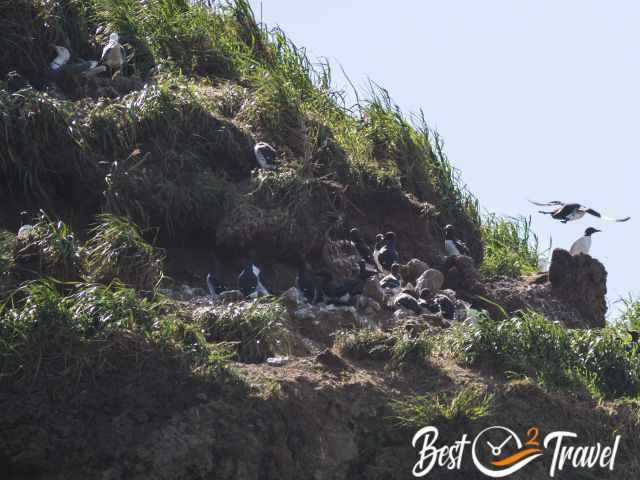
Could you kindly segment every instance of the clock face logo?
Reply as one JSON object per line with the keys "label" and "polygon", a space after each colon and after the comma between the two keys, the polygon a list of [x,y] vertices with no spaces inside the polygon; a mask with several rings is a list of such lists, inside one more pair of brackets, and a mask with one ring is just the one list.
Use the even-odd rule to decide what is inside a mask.
{"label": "clock face logo", "polygon": [[524,445],[515,432],[505,427],[495,426],[483,430],[475,439],[472,446],[472,456],[476,468],[485,475],[491,478],[502,478],[513,474],[537,458],[543,455],[543,451],[540,447],[539,438],[539,431],[537,427],[532,427],[527,433],[529,439]]}

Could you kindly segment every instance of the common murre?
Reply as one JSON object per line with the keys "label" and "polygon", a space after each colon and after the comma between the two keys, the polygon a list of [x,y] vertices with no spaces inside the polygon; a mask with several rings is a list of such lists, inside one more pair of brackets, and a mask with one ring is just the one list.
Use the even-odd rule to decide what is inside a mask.
{"label": "common murre", "polygon": [[275,161],[277,152],[272,146],[265,142],[260,141],[254,146],[254,150],[255,158],[259,166],[264,169],[276,169]]}
{"label": "common murre", "polygon": [[617,219],[601,215],[600,213],[592,209],[577,203],[565,203],[558,201],[554,201],[546,203],[542,203],[531,201],[530,202],[537,206],[550,206],[557,207],[552,211],[539,211],[539,213],[550,215],[555,219],[560,220],[563,224],[572,221],[579,220],[587,214],[589,214],[607,221],[622,222],[628,221],[631,217],[626,217]]}
{"label": "common murre", "polygon": [[445,250],[448,255],[463,256],[470,256],[469,250],[465,243],[457,239],[455,233],[455,229],[453,225],[447,225],[445,228]]}

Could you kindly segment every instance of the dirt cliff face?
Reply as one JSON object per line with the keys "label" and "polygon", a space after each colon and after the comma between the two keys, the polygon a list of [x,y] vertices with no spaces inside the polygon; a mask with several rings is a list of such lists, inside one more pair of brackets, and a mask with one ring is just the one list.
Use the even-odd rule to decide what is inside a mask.
{"label": "dirt cliff face", "polygon": [[[350,368],[337,373],[310,358],[296,360],[281,368],[264,365],[237,365],[239,378],[215,389],[210,384],[167,375],[161,383],[146,377],[100,378],[103,394],[83,393],[53,401],[38,393],[19,406],[16,392],[2,394],[2,407],[12,407],[12,415],[4,417],[2,428],[12,435],[0,437],[3,454],[0,465],[9,479],[121,480],[150,478],[172,480],[216,479],[225,480],[284,480],[304,478],[323,480],[407,479],[419,455],[411,446],[412,430],[398,427],[391,419],[390,401],[414,392],[448,392],[460,382],[489,384],[497,399],[494,414],[477,422],[441,426],[442,441],[455,441],[463,434],[475,435],[487,426],[505,424],[524,432],[534,418],[543,433],[562,428],[577,432],[584,441],[609,441],[627,413],[622,410],[601,410],[587,397],[545,393],[533,384],[524,382],[505,384],[491,380],[446,361],[438,361],[423,369],[406,371],[402,376],[387,372],[374,362],[366,361],[349,364]],[[623,428],[623,452],[616,469],[632,475],[640,473],[629,453],[638,448],[635,434]],[[439,471],[436,479],[485,478],[474,469],[468,457],[459,472]],[[539,464],[514,478],[548,479],[548,465]],[[616,476],[606,472],[601,478],[621,478]]]}

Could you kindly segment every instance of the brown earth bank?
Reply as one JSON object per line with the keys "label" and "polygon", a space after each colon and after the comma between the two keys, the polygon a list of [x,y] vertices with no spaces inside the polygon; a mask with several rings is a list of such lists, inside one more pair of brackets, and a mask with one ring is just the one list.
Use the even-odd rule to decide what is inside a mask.
{"label": "brown earth bank", "polygon": [[[341,371],[329,369],[313,357],[297,358],[281,368],[264,365],[236,365],[236,375],[217,382],[189,378],[166,362],[154,371],[131,372],[123,377],[119,368],[100,378],[79,378],[73,392],[56,392],[54,379],[39,382],[28,390],[4,391],[0,398],[3,415],[0,421],[3,478],[20,479],[301,479],[411,479],[411,469],[418,460],[418,451],[410,445],[415,431],[396,426],[389,402],[410,394],[456,391],[465,385],[482,385],[495,395],[495,405],[490,415],[477,422],[440,423],[440,445],[452,444],[466,433],[471,439],[487,426],[504,425],[525,438],[525,431],[536,425],[543,436],[554,430],[572,431],[578,434],[577,445],[612,444],[616,434],[623,436],[614,472],[565,469],[560,478],[637,478],[640,468],[635,453],[640,446],[628,411],[611,403],[595,403],[588,395],[565,392],[547,393],[529,381],[509,380],[462,368],[443,356],[424,368],[391,373],[375,362],[347,362]],[[427,478],[486,478],[475,470],[468,451],[459,472],[436,468]],[[542,458],[511,478],[548,479],[552,451],[547,451]],[[102,361],[111,361],[119,355],[108,351]],[[155,353],[147,352],[151,366]]]}

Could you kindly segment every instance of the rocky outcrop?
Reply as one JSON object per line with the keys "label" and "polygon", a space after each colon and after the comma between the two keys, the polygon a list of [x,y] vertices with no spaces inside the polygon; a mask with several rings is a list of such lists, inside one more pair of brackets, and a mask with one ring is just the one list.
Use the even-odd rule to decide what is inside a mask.
{"label": "rocky outcrop", "polygon": [[409,261],[406,265],[401,265],[400,271],[403,279],[406,283],[410,283],[415,284],[417,280],[425,271],[429,269],[429,265],[425,262],[419,259],[414,258]]}
{"label": "rocky outcrop", "polygon": [[445,276],[445,288],[457,291],[461,290],[473,293],[483,291],[480,274],[475,265],[474,261],[471,257],[463,256],[451,256],[446,259],[443,269]]}
{"label": "rocky outcrop", "polygon": [[554,296],[576,308],[580,313],[589,327],[604,327],[607,309],[606,300],[606,290],[607,272],[603,264],[588,255],[581,254],[573,256],[566,250],[556,249],[553,253],[549,274],[549,279]]}
{"label": "rocky outcrop", "polygon": [[421,292],[424,288],[434,293],[440,291],[444,283],[445,279],[444,275],[438,270],[434,269],[426,269],[418,279],[416,285],[416,291]]}
{"label": "rocky outcrop", "polygon": [[504,313],[513,314],[519,311],[531,310],[542,314],[550,321],[559,322],[569,328],[600,328],[605,326],[606,306],[606,284],[607,272],[601,263],[587,255],[571,256],[566,250],[558,249],[554,251],[549,273],[517,279],[498,279],[484,284],[484,297],[494,304],[486,303],[485,307],[494,318],[504,317]]}

